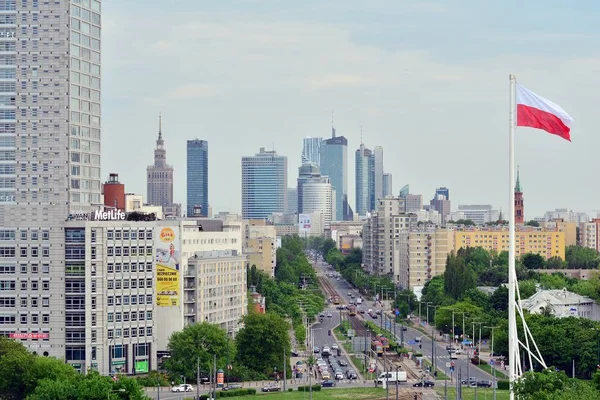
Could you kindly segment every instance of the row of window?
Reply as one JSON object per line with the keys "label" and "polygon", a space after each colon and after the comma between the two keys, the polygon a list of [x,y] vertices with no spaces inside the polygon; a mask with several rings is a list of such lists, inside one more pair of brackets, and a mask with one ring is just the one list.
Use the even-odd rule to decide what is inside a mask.
{"label": "row of window", "polygon": [[[39,324],[40,315],[36,314],[30,314],[32,315],[25,314],[21,314],[20,317],[20,322],[22,325],[33,324]],[[41,316],[42,324],[49,324],[49,320],[50,318],[49,314],[42,314]]]}
{"label": "row of window", "polygon": [[152,311],[133,311],[131,312],[117,312],[113,313],[111,312],[107,313],[107,323],[117,322],[140,321],[145,321],[143,320],[152,321]]}
{"label": "row of window", "polygon": [[107,282],[107,289],[128,289],[145,288],[143,287],[149,288],[153,288],[153,278],[140,278],[138,279],[109,280]]}
{"label": "row of window", "polygon": [[114,329],[110,329],[107,331],[108,339],[119,338],[124,337],[122,338],[152,336],[153,332],[152,327],[146,327],[145,329],[141,327],[139,328],[126,328],[122,329],[120,328]]}
{"label": "row of window", "polygon": [[149,229],[150,230],[139,229],[141,230],[107,230],[107,239],[111,240],[113,239],[118,240],[122,239],[127,240],[131,239],[133,240],[138,239],[142,240],[144,239],[148,240],[152,240],[153,236],[153,230]]}
{"label": "row of window", "polygon": [[131,305],[135,305],[152,304],[152,294],[145,294],[147,295],[140,294],[142,295],[137,295],[107,296],[107,305],[110,306]]}
{"label": "row of window", "polygon": [[[40,302],[40,298],[36,297],[29,297],[29,302],[27,297],[20,297],[20,307],[24,308],[28,307],[28,303],[30,303],[30,307],[34,307],[35,308],[39,306]],[[0,297],[0,308],[16,308],[16,297]],[[43,307],[49,307],[49,297],[41,297],[41,303]]]}
{"label": "row of window", "polygon": [[107,264],[107,273],[133,272],[143,272],[144,270],[147,272],[152,272],[152,263],[150,262],[148,263],[114,263],[116,264],[110,263]]}
{"label": "row of window", "polygon": [[134,246],[130,247],[107,247],[107,255],[110,256],[138,256],[136,255],[143,256],[150,256],[154,253],[151,246],[141,246],[137,247]]}
{"label": "row of window", "polygon": [[41,252],[41,257],[49,257],[49,247],[41,247],[41,251],[40,252],[40,248],[36,247],[20,247],[20,256],[23,257],[28,257],[37,258]]}

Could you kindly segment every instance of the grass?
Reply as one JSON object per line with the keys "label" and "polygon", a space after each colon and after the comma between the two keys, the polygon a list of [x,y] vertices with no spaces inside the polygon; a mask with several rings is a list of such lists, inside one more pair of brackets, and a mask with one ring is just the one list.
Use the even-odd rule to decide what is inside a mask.
{"label": "grass", "polygon": [[[485,371],[491,375],[493,375],[492,367],[489,364],[485,363],[487,364],[475,365],[477,366],[481,369]],[[496,378],[497,380],[508,379],[508,376],[503,373],[500,371],[496,370]]]}
{"label": "grass", "polygon": [[[318,400],[350,399],[348,400],[361,399],[367,400],[374,399],[385,399],[385,390],[380,388],[353,388],[333,389],[325,388],[320,391],[313,391],[313,399]],[[309,398],[309,392],[303,392],[293,391],[293,392],[261,394],[261,397],[271,400],[305,400]]]}
{"label": "grass", "polygon": [[[439,365],[437,365],[438,367],[437,380],[442,380],[446,379],[450,380],[450,377],[446,375],[440,370]],[[428,361],[424,359],[423,360],[423,370],[427,370],[427,366],[432,366],[432,364]]]}
{"label": "grass", "polygon": [[[478,400],[493,400],[493,388],[477,388],[477,395]],[[475,400],[475,388],[467,388],[463,387],[462,393],[463,393],[462,400]],[[456,386],[451,386],[449,381],[448,383],[448,400],[456,400]],[[497,400],[509,400],[509,390],[497,390]],[[436,393],[442,397],[440,398],[444,398],[444,388],[443,384],[440,385],[436,384]]]}

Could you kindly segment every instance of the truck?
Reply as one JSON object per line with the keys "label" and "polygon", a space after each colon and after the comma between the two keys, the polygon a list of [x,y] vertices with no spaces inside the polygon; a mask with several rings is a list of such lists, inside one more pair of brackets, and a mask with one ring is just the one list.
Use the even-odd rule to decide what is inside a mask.
{"label": "truck", "polygon": [[404,371],[388,371],[388,372],[381,373],[377,379],[378,384],[382,384],[385,382],[407,382],[407,373]]}
{"label": "truck", "polygon": [[358,305],[362,304],[362,298],[360,297],[359,296],[356,300],[356,304]]}

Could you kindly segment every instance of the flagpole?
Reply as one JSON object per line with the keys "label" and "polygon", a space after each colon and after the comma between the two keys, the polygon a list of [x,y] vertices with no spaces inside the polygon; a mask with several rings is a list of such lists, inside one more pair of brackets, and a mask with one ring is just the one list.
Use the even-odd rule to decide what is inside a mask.
{"label": "flagpole", "polygon": [[515,75],[509,74],[510,88],[509,127],[509,257],[508,280],[509,291],[508,308],[509,364],[510,400],[515,400],[514,385],[516,378],[516,363],[519,362],[517,355],[518,353],[518,342],[516,320],[516,298],[515,294],[516,276],[515,259],[516,255],[515,240],[515,196],[514,192],[515,180],[514,137],[515,139],[516,117],[516,98],[515,100],[516,79]]}

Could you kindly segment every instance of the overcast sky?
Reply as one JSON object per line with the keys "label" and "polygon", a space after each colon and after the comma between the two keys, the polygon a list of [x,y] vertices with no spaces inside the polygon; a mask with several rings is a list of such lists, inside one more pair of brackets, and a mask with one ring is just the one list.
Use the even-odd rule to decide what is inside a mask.
{"label": "overcast sky", "polygon": [[103,4],[103,176],[116,171],[128,191],[146,195],[145,167],[152,163],[160,111],[168,161],[175,169],[175,201],[186,204],[186,140],[198,138],[209,142],[209,201],[215,211],[241,212],[241,156],[257,153],[260,147],[272,148],[288,158],[288,187],[295,187],[303,136],[330,136],[333,110],[337,133],[348,138],[348,186],[350,203],[354,209],[354,152],[360,142],[360,126],[366,147],[384,146],[384,170],[393,174],[394,194],[408,182],[412,192],[430,200],[436,187],[449,186],[453,209],[460,204],[490,204],[508,210],[508,73],[514,73],[521,84],[562,106],[574,119],[571,143],[537,130],[518,128],[515,157],[520,165],[527,220],[550,210],[563,207],[595,214],[600,194],[597,176],[599,151],[600,36],[597,25],[600,15],[600,1],[514,0],[375,1],[265,0],[209,1],[187,0],[104,0]]}

